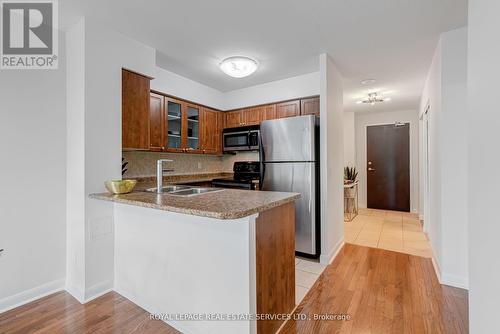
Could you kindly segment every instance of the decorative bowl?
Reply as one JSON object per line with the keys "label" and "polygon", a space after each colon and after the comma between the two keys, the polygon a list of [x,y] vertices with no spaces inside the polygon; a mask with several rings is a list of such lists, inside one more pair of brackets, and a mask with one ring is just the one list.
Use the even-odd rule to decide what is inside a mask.
{"label": "decorative bowl", "polygon": [[137,180],[113,180],[111,181],[107,181],[104,183],[106,188],[110,193],[117,194],[124,194],[132,192],[132,191],[137,183]]}

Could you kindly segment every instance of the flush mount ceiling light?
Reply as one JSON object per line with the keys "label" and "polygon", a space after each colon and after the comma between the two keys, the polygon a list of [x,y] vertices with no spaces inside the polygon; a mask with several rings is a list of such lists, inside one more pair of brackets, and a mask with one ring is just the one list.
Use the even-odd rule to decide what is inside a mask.
{"label": "flush mount ceiling light", "polygon": [[364,80],[363,80],[360,82],[362,86],[363,85],[371,85],[375,83],[377,81],[374,79],[366,79]]}
{"label": "flush mount ceiling light", "polygon": [[389,101],[392,99],[389,97],[382,97],[376,92],[371,92],[373,93],[369,93],[367,98],[365,98],[356,102],[358,104],[369,104],[373,106],[374,105],[377,103],[381,103],[384,102]]}
{"label": "flush mount ceiling light", "polygon": [[219,65],[222,71],[226,74],[232,77],[238,78],[242,78],[250,75],[255,72],[259,65],[257,61],[251,58],[244,56],[233,56],[223,60]]}

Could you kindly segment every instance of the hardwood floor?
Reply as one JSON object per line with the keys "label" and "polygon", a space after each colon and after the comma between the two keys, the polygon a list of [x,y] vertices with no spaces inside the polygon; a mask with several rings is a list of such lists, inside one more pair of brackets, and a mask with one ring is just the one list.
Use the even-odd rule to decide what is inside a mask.
{"label": "hardwood floor", "polygon": [[[279,334],[302,333],[463,333],[468,333],[468,295],[466,290],[439,285],[430,259],[384,250],[346,244],[333,263],[326,269],[295,311],[294,315],[305,314],[312,320],[289,320]],[[325,321],[313,320],[314,314],[348,314],[352,318],[348,321],[335,320]]]}
{"label": "hardwood floor", "polygon": [[172,334],[180,333],[163,322],[149,319],[149,313],[117,293],[111,292],[84,305],[81,304],[69,294],[65,292],[59,292],[9,311],[0,315],[0,333],[17,333],[21,334],[32,333],[73,333],[77,334],[84,333],[147,333]]}
{"label": "hardwood floor", "polygon": [[[417,333],[468,333],[468,295],[466,290],[439,285],[430,259],[406,254],[354,245],[346,244],[331,266],[327,267],[295,311],[295,315],[304,314],[312,320],[290,320],[283,327],[279,334],[302,333],[326,334],[335,333]],[[25,305],[0,315],[0,333],[175,333],[180,333],[161,321],[150,320],[147,312],[116,293],[109,293],[85,305],[81,304],[66,292],[61,292]],[[324,315],[341,314],[350,315],[350,321],[328,320],[314,320],[314,314]]]}

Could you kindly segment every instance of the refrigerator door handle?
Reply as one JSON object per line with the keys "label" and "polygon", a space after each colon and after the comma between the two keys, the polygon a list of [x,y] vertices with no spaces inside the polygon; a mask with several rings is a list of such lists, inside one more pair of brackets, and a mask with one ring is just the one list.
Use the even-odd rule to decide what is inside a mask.
{"label": "refrigerator door handle", "polygon": [[312,211],[312,206],[313,198],[315,197],[314,188],[314,182],[313,173],[311,172],[310,178],[311,182],[309,182],[310,186],[310,192],[311,196],[309,196],[309,210]]}
{"label": "refrigerator door handle", "polygon": [[265,163],[264,165],[265,157],[264,153],[263,142],[261,137],[260,135],[258,139],[259,141],[259,148],[260,168],[260,175],[259,186],[259,190],[263,190],[264,181],[265,169]]}

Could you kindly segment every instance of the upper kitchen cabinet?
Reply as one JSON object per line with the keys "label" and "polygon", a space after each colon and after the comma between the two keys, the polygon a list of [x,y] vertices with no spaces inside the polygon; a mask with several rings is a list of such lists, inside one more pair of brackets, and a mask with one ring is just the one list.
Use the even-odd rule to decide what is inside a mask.
{"label": "upper kitchen cabinet", "polygon": [[270,120],[275,119],[277,118],[276,111],[276,106],[275,104],[271,104],[263,107],[264,108],[262,118],[262,120]]}
{"label": "upper kitchen cabinet", "polygon": [[167,136],[166,139],[166,150],[173,152],[181,152],[185,151],[186,144],[185,135],[185,124],[183,114],[184,116],[184,104],[182,101],[172,98],[168,97],[164,97],[165,103],[165,120],[163,125],[166,129]]}
{"label": "upper kitchen cabinet", "polygon": [[265,111],[264,105],[259,107],[255,107],[247,108],[235,111],[232,111],[225,113],[225,128],[231,128],[243,126],[258,125],[265,118],[263,118]]}
{"label": "upper kitchen cabinet", "polygon": [[244,126],[255,125],[259,125],[260,123],[263,119],[264,107],[255,107],[251,108],[243,109],[243,112]]}
{"label": "upper kitchen cabinet", "polygon": [[150,150],[150,123],[149,119],[150,107],[150,82],[151,78],[123,69],[122,72],[122,149]]}
{"label": "upper kitchen cabinet", "polygon": [[165,101],[163,96],[159,94],[151,93],[150,98],[149,126],[150,130],[149,136],[150,138],[149,143],[149,147],[151,151],[164,151],[166,142],[165,133],[165,117],[164,113],[165,105]]}
{"label": "upper kitchen cabinet", "polygon": [[201,125],[201,148],[203,153],[210,154],[222,154],[222,131],[224,124],[224,114],[208,108],[202,108]]}
{"label": "upper kitchen cabinet", "polygon": [[292,101],[289,101],[276,104],[276,118],[282,118],[299,116],[300,114],[300,100],[296,100]]}
{"label": "upper kitchen cabinet", "polygon": [[243,110],[239,110],[237,111],[233,111],[225,113],[225,128],[232,128],[242,126],[244,125],[244,115]]}
{"label": "upper kitchen cabinet", "polygon": [[224,119],[223,114],[212,109],[202,107],[196,104],[177,99],[153,92],[150,93],[149,124],[149,151],[161,151],[177,153],[197,153],[218,154],[222,154],[222,131]]}
{"label": "upper kitchen cabinet", "polygon": [[185,147],[188,151],[195,152],[201,152],[200,143],[200,131],[199,124],[200,126],[201,107],[194,104],[186,103],[184,112],[186,125],[186,130],[185,134],[187,135],[186,145]]}
{"label": "upper kitchen cabinet", "polygon": [[312,97],[314,98],[303,99],[299,102],[301,102],[301,115],[311,115],[320,116],[320,106],[319,101],[320,103],[319,97]]}

